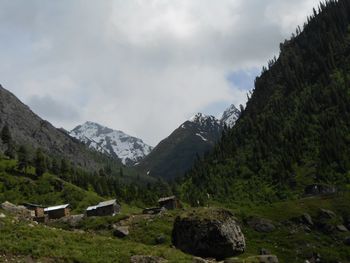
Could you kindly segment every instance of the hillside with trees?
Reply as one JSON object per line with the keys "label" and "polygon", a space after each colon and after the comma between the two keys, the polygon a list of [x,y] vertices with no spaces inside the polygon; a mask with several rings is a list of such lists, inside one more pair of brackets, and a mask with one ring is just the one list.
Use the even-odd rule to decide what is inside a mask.
{"label": "hillside with trees", "polygon": [[350,181],[350,38],[350,0],[332,1],[321,4],[301,30],[299,26],[291,38],[280,45],[280,56],[268,62],[268,68],[264,67],[260,77],[256,78],[254,90],[250,93],[246,108],[234,128],[225,133],[212,154],[196,164],[194,168],[189,172],[182,185],[182,192],[185,199],[193,203],[200,199],[203,204],[207,198],[207,193],[217,200],[226,201],[245,201],[268,202],[300,196],[306,186],[316,183],[321,184],[336,185],[339,190],[346,188]]}

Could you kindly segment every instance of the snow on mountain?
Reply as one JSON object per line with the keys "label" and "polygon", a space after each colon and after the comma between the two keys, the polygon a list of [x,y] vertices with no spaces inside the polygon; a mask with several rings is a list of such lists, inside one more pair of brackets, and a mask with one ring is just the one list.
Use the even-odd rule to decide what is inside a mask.
{"label": "snow on mountain", "polygon": [[145,143],[140,139],[128,135],[121,131],[115,130],[109,128],[93,122],[85,122],[85,123],[74,128],[69,134],[73,137],[85,143],[91,148],[95,149],[100,152],[107,153],[119,158],[123,164],[129,165],[133,165],[142,159],[150,153],[153,148]]}
{"label": "snow on mountain", "polygon": [[241,111],[236,108],[235,105],[232,104],[229,108],[226,109],[222,115],[222,116],[220,120],[224,123],[230,128],[232,128],[233,127],[240,116],[241,115]]}

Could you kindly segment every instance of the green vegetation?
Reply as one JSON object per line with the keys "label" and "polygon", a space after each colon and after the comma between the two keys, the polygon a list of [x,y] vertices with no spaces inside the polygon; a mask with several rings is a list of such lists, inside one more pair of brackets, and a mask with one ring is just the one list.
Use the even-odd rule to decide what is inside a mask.
{"label": "green vegetation", "polygon": [[17,255],[21,256],[30,255],[34,258],[39,259],[50,259],[59,262],[118,262],[122,263],[129,262],[132,255],[154,255],[169,259],[169,262],[191,262],[192,257],[184,254],[180,251],[161,245],[156,247],[152,246],[148,246],[135,242],[102,236],[91,233],[76,233],[58,229],[48,228],[40,225],[31,227],[26,222],[17,222],[13,223],[10,218],[0,219],[1,228],[0,243],[0,255]]}
{"label": "green vegetation", "polygon": [[341,190],[350,182],[350,57],[350,0],[332,1],[320,5],[319,12],[314,11],[314,15],[307,20],[303,32],[299,27],[291,39],[282,44],[279,58],[270,61],[268,69],[264,68],[262,74],[255,80],[255,89],[251,94],[245,110],[235,126],[224,134],[213,153],[196,164],[183,181],[179,189],[183,198],[193,205],[206,203],[208,193],[220,202],[248,201],[267,203],[301,197],[305,184],[320,183],[335,185]]}

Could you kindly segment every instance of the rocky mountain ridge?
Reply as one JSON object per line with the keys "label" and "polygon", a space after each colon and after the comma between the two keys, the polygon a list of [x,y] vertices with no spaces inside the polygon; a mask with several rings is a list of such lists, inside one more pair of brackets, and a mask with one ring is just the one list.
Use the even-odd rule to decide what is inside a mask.
{"label": "rocky mountain ridge", "polygon": [[126,165],[133,165],[138,162],[150,153],[153,148],[145,143],[140,139],[128,135],[121,131],[115,130],[112,129],[93,122],[88,121],[83,124],[78,126],[71,130],[69,134],[73,137],[81,141],[87,145],[87,146],[100,152],[108,154],[118,158]]}

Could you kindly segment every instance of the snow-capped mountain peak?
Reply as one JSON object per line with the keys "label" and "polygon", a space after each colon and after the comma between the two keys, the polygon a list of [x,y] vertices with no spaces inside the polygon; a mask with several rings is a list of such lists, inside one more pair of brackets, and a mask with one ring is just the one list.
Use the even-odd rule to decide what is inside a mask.
{"label": "snow-capped mountain peak", "polygon": [[142,159],[152,151],[152,147],[146,144],[140,139],[128,135],[121,131],[116,130],[106,127],[94,122],[88,121],[74,128],[69,134],[73,137],[85,143],[91,148],[95,149],[100,152],[107,153],[119,158],[123,164],[132,165],[136,163]]}
{"label": "snow-capped mountain peak", "polygon": [[241,111],[240,110],[236,108],[236,106],[232,104],[232,105],[223,112],[221,119],[222,122],[226,124],[229,128],[231,128],[233,127],[240,116],[241,115]]}
{"label": "snow-capped mountain peak", "polygon": [[201,125],[205,125],[209,123],[218,124],[221,122],[213,116],[207,115],[201,113],[197,113],[188,120],[191,122],[196,123]]}

